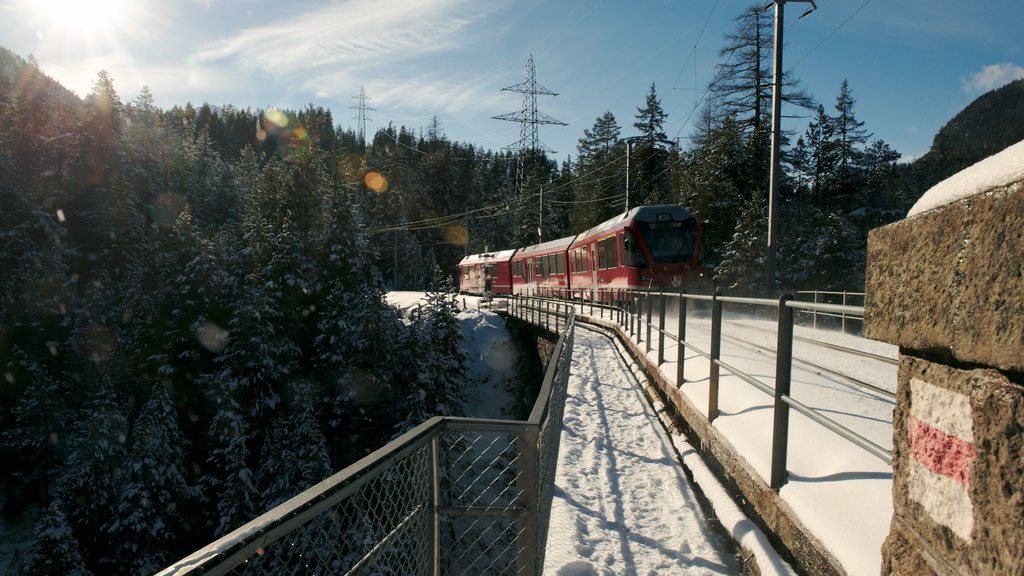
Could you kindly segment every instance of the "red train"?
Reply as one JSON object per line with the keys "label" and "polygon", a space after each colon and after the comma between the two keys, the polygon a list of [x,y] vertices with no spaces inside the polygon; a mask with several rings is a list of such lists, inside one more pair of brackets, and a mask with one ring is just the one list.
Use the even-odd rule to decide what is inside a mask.
{"label": "red train", "polygon": [[534,294],[593,297],[606,289],[676,290],[692,286],[702,280],[704,273],[702,257],[702,227],[695,217],[679,205],[639,206],[577,235],[521,248],[468,256],[460,262],[460,292],[481,295]]}

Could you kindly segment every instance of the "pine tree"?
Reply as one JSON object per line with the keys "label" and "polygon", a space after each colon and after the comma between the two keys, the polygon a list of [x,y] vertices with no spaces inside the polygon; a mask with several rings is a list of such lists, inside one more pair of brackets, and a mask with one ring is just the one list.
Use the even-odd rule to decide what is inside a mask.
{"label": "pine tree", "polygon": [[114,557],[119,563],[107,567],[113,571],[127,559],[131,574],[148,574],[160,569],[175,559],[176,550],[175,543],[190,534],[197,528],[183,512],[188,509],[190,502],[199,495],[197,490],[189,484],[184,467],[186,441],[178,425],[177,412],[163,380],[153,384],[151,395],[130,429],[128,443],[128,461],[119,486],[119,499],[113,517],[104,530],[114,544]]}
{"label": "pine tree", "polygon": [[77,542],[63,509],[63,503],[57,499],[48,506],[37,524],[35,536],[31,548],[31,561],[26,572],[26,576],[87,576],[92,573],[86,568]]}
{"label": "pine tree", "polygon": [[652,83],[644,106],[637,109],[636,120],[633,125],[640,133],[640,139],[632,148],[630,169],[635,180],[630,184],[628,204],[631,207],[647,204],[665,203],[668,199],[670,182],[668,173],[669,153],[664,147],[668,139],[663,128],[667,117],[657,96],[654,83]]}
{"label": "pine tree", "polygon": [[66,508],[69,520],[79,537],[88,565],[97,566],[110,551],[110,543],[103,530],[104,525],[110,522],[117,509],[122,484],[127,468],[127,456],[128,422],[117,403],[115,389],[106,382],[75,423],[68,439],[67,454],[62,467],[57,490],[60,500],[69,504]]}
{"label": "pine tree", "polygon": [[716,282],[731,291],[747,294],[756,294],[767,284],[766,260],[767,252],[767,230],[765,224],[767,220],[767,200],[758,193],[742,211],[737,223],[733,237],[725,247],[721,263],[717,269]]}
{"label": "pine tree", "polygon": [[573,183],[574,200],[571,219],[571,232],[579,233],[620,213],[625,204],[622,198],[624,187],[625,147],[619,138],[620,129],[613,114],[609,111],[596,119],[592,129],[584,130],[584,137],[579,140],[577,150],[576,177]]}
{"label": "pine tree", "polygon": [[871,135],[863,128],[864,122],[856,120],[854,109],[855,100],[849,87],[847,80],[843,80],[835,105],[836,116],[832,117],[833,131],[835,139],[834,148],[837,164],[835,188],[832,193],[843,210],[850,211],[857,204],[859,192],[864,188],[863,158],[865,146]]}
{"label": "pine tree", "polygon": [[289,386],[288,396],[269,432],[268,440],[261,448],[260,466],[257,472],[260,479],[263,508],[270,509],[326,478],[331,472],[326,440],[319,426],[317,410],[318,393],[317,386],[305,381],[298,381]]}
{"label": "pine tree", "polygon": [[[744,132],[768,132],[771,122],[770,115],[773,79],[771,68],[773,52],[772,16],[765,12],[761,4],[749,6],[735,21],[735,31],[726,35],[726,45],[718,54],[726,60],[718,66],[718,71],[710,87],[718,114],[722,117],[733,116]],[[812,108],[814,99],[799,87],[799,81],[792,77],[783,77],[783,102],[802,108]]]}

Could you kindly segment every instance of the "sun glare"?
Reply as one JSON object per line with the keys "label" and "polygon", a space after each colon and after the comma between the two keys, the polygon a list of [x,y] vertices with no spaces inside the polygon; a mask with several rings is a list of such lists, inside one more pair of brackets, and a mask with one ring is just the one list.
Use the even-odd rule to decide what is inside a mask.
{"label": "sun glare", "polygon": [[52,31],[82,38],[88,38],[111,33],[120,23],[129,0],[33,0],[32,5],[42,23],[50,25]]}

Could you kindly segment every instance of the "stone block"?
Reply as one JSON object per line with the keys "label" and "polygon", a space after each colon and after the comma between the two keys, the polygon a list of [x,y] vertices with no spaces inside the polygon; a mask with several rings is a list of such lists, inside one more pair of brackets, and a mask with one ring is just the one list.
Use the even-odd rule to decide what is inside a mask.
{"label": "stone block", "polygon": [[1024,387],[1012,382],[997,370],[983,369],[962,370],[905,355],[901,357],[894,424],[893,528],[883,550],[883,573],[901,574],[919,572],[922,561],[938,574],[1024,575]]}
{"label": "stone block", "polygon": [[1010,372],[1024,372],[1024,182],[1016,182],[874,230],[869,233],[864,332],[866,337],[899,345],[904,348],[964,363],[984,365]]}

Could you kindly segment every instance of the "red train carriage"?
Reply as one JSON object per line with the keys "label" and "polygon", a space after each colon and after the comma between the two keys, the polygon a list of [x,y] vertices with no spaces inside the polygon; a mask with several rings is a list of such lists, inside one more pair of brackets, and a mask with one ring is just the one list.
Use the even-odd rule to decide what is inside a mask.
{"label": "red train carriage", "polygon": [[507,250],[470,255],[463,258],[458,265],[460,270],[460,293],[484,295],[506,295],[511,293],[512,284],[511,277],[511,258],[515,252],[514,248]]}
{"label": "red train carriage", "polygon": [[570,236],[519,249],[512,259],[512,275],[513,293],[525,295],[537,295],[566,297],[569,293],[569,280],[567,271],[566,250],[575,237]]}
{"label": "red train carriage", "polygon": [[568,248],[569,274],[573,290],[589,297],[591,291],[608,289],[677,290],[700,281],[704,271],[701,253],[701,226],[694,216],[677,204],[637,207],[579,234]]}

